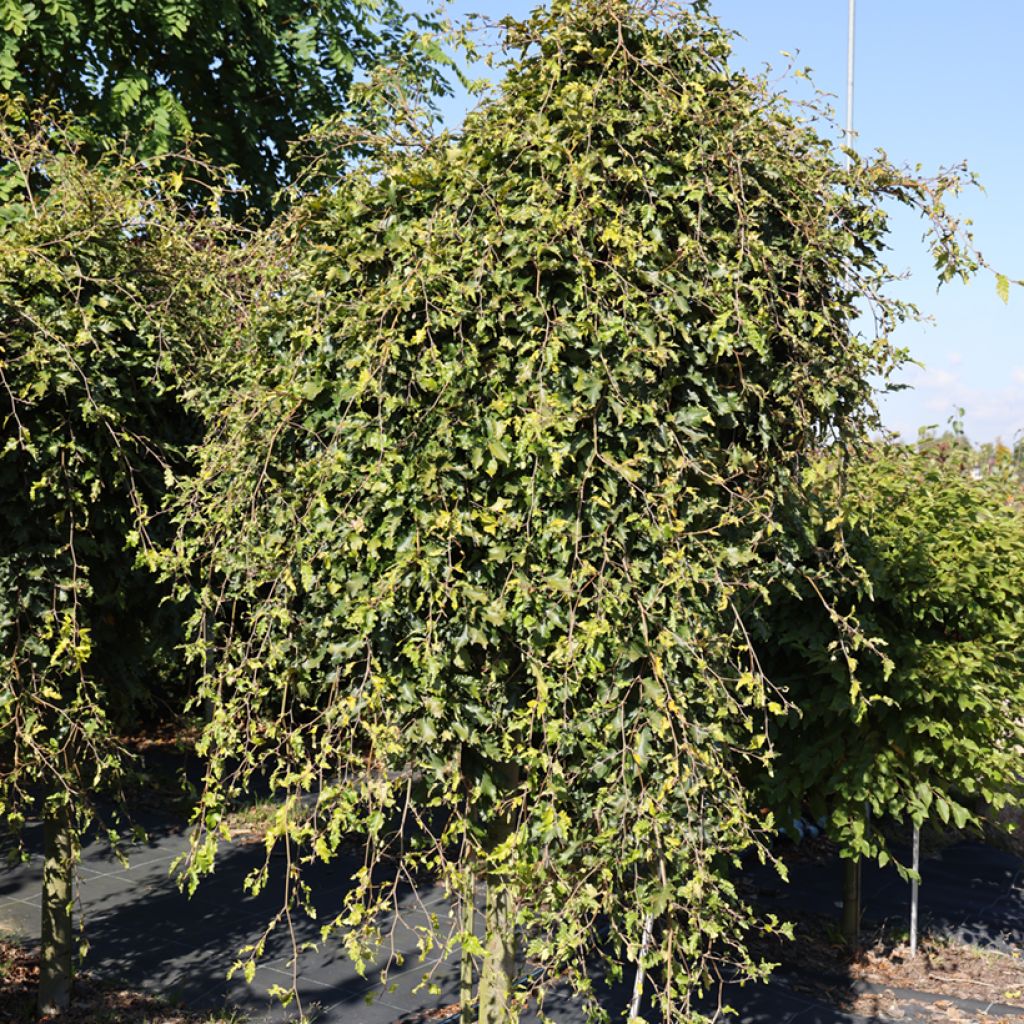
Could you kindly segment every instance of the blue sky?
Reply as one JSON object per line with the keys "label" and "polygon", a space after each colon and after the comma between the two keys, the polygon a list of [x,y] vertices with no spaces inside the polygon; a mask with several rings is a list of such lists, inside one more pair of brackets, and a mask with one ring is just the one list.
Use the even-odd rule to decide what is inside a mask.
{"label": "blue sky", "polygon": [[[987,191],[963,195],[955,211],[973,220],[976,242],[990,263],[1012,278],[1024,278],[1024,138],[1020,113],[1024,87],[1024,3],[1019,0],[857,0],[855,128],[858,148],[865,152],[881,148],[897,163],[922,164],[925,173],[967,159]],[[907,325],[896,339],[925,367],[908,367],[901,377],[912,389],[883,399],[885,424],[911,438],[924,424],[944,424],[958,407],[964,407],[967,432],[974,440],[1011,439],[1024,431],[1024,289],[1013,289],[1007,306],[997,298],[992,277],[984,274],[968,285],[948,284],[938,292],[921,239],[922,227],[902,216],[894,224],[889,266],[911,274],[899,292],[935,318],[932,326]],[[840,121],[845,117],[847,0],[712,0],[712,11],[725,26],[742,34],[735,44],[734,63],[758,71],[767,63],[781,71],[787,63],[780,51],[796,54],[798,66],[811,66],[815,86],[832,94]],[[493,18],[524,15],[537,4],[526,0],[456,0],[450,9],[454,17],[472,11]],[[464,97],[447,105],[446,118],[456,124],[466,109]]]}

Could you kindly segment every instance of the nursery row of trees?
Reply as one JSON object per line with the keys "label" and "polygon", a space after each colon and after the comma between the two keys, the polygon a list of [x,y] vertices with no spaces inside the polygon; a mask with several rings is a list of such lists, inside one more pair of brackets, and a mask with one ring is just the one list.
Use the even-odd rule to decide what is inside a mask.
{"label": "nursery row of trees", "polygon": [[[215,868],[225,811],[257,783],[282,803],[266,848],[288,847],[290,913],[308,900],[302,869],[358,840],[366,860],[323,933],[364,963],[404,882],[440,880],[454,905],[455,930],[422,938],[462,952],[464,1019],[504,1024],[555,978],[590,998],[593,966],[644,965],[665,1020],[683,1021],[726,970],[763,976],[744,939],[760,922],[733,884],[741,856],[771,857],[774,828],[802,812],[827,815],[845,858],[890,857],[880,830],[865,831],[865,815],[965,825],[1019,795],[1024,713],[1024,503],[1016,461],[997,451],[980,471],[969,445],[871,442],[873,386],[902,363],[891,333],[917,311],[888,295],[884,247],[893,202],[923,215],[940,280],[969,276],[985,265],[944,201],[967,180],[960,170],[925,179],[877,158],[837,157],[828,121],[728,67],[729,38],[700,2],[684,9],[627,0],[560,0],[503,30],[504,80],[455,133],[436,130],[421,100],[442,88],[440,49],[423,22],[411,35],[388,5],[382,30],[340,52],[315,26],[332,12],[272,4],[236,12],[260,36],[251,60],[214,54],[219,78],[293,68],[277,85],[307,103],[287,125],[248,105],[238,150],[162,68],[136,93],[113,72],[128,29],[114,19],[93,32],[75,3],[56,28],[38,16],[0,56],[8,87],[18,87],[57,28],[94,38],[101,81],[50,88],[79,118],[6,99],[0,131],[0,652],[0,813],[12,831],[41,818],[46,836],[42,1005],[58,1009],[70,998],[72,881],[78,840],[117,800],[133,765],[123,737],[158,720],[203,710],[204,785],[197,799],[188,885]],[[187,33],[212,15],[198,2],[151,23],[127,10],[130,33]],[[163,109],[209,133],[188,152],[160,154],[176,137],[154,131]],[[289,156],[280,136],[342,106]],[[532,990],[514,984],[517,944],[537,969]],[[373,72],[398,46],[408,58]],[[854,328],[866,307],[875,331]]]}

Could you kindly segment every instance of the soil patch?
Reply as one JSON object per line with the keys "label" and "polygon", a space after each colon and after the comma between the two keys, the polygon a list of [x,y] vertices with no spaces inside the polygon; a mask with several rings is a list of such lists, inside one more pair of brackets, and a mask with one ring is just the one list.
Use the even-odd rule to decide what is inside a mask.
{"label": "soil patch", "polygon": [[[1019,952],[1010,954],[928,936],[922,937],[916,957],[911,958],[908,945],[883,929],[865,935],[865,947],[855,957],[849,953],[840,939],[834,919],[808,916],[794,923],[794,940],[775,935],[759,938],[754,945],[757,955],[779,965],[775,977],[789,988],[809,993],[842,1009],[869,1018],[875,1016],[894,1021],[913,1014],[928,1020],[1024,1020],[1024,959]],[[964,1010],[964,1003],[976,1004],[971,1013]]]}

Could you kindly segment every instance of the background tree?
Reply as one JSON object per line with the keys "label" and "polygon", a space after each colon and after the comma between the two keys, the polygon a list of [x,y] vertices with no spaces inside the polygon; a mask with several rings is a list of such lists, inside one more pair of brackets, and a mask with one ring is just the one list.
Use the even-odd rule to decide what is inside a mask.
{"label": "background tree", "polygon": [[[926,437],[918,447],[876,443],[843,467],[831,458],[819,462],[813,473],[818,503],[813,538],[818,566],[829,562],[844,567],[824,582],[811,572],[796,581],[790,597],[776,596],[760,647],[765,669],[785,691],[793,709],[772,723],[773,775],[761,787],[783,822],[805,811],[829,817],[831,833],[852,865],[869,854],[884,864],[891,858],[882,829],[866,830],[865,805],[874,819],[921,824],[930,820],[962,826],[977,821],[981,804],[996,809],[1021,796],[1020,766],[1024,745],[1024,503],[1010,457],[986,462],[986,472],[976,469],[977,455],[959,434],[942,441]],[[872,642],[859,644],[842,636],[855,625]],[[858,913],[850,907],[849,939],[855,939]]]}
{"label": "background tree", "polygon": [[115,153],[90,170],[73,139],[75,133],[48,119],[33,122],[23,109],[4,108],[0,127],[0,424],[0,654],[4,665],[0,704],[0,820],[17,832],[29,818],[43,818],[45,844],[41,1008],[58,1009],[68,1001],[73,950],[71,924],[72,884],[80,834],[94,817],[98,800],[116,798],[128,766],[122,731],[181,669],[173,664],[169,638],[181,637],[151,574],[135,566],[137,554],[161,539],[163,525],[157,514],[162,493],[183,461],[182,447],[195,433],[179,402],[183,369],[196,363],[200,341],[216,334],[225,311],[211,271],[226,229],[212,218],[191,219],[175,192],[182,173],[161,175]]}
{"label": "background tree", "polygon": [[[3,103],[0,162],[0,239],[7,248],[2,257],[0,360],[10,411],[4,418],[0,564],[9,591],[0,603],[0,649],[12,672],[0,706],[0,811],[15,829],[41,811],[45,820],[47,854],[42,1002],[55,1007],[66,1001],[71,974],[70,888],[79,837],[100,798],[115,791],[127,763],[118,736],[159,704],[178,712],[185,698],[177,656],[180,612],[136,561],[139,549],[161,539],[157,512],[167,480],[189,468],[183,449],[198,440],[199,420],[180,405],[184,371],[195,363],[197,353],[177,347],[193,329],[216,338],[220,292],[208,288],[210,263],[227,254],[220,224],[176,223],[189,198],[213,196],[203,186],[224,182],[206,161],[179,162],[168,175],[133,164],[201,139],[208,158],[233,165],[233,177],[249,191],[224,190],[216,196],[237,215],[254,204],[264,209],[292,170],[287,147],[317,119],[345,106],[357,76],[383,70],[393,89],[426,100],[447,90],[440,68],[448,63],[431,35],[432,20],[405,16],[396,4],[292,3],[35,3],[0,0],[0,88],[28,97],[25,103]],[[77,116],[72,129],[34,113],[44,98]],[[86,172],[85,158],[96,162],[101,178]]]}
{"label": "background tree", "polygon": [[433,33],[437,22],[423,16],[406,14],[395,0],[231,0],[129,0],[111,4],[96,0],[61,0],[55,3],[0,0],[0,91],[21,93],[34,103],[49,99],[82,119],[102,139],[130,139],[143,157],[169,152],[198,135],[209,158],[218,166],[232,166],[239,181],[250,187],[252,200],[263,207],[295,170],[287,150],[318,121],[345,108],[356,77],[384,65],[418,96],[439,96],[449,91],[442,70],[449,64]]}
{"label": "background tree", "polygon": [[[797,555],[781,514],[807,460],[827,438],[859,434],[872,419],[870,381],[898,361],[886,333],[911,310],[884,297],[885,201],[894,198],[932,217],[937,253],[951,275],[973,266],[940,202],[957,175],[922,182],[879,160],[844,171],[831,146],[784,100],[728,66],[729,38],[702,10],[604,0],[563,1],[507,28],[507,73],[499,96],[471,115],[459,136],[396,133],[373,144],[339,127],[328,143],[363,145],[364,158],[271,230],[283,275],[228,349],[233,390],[206,409],[211,421],[197,477],[182,487],[180,559],[209,578],[196,622],[215,619],[217,656],[204,685],[215,711],[200,745],[210,764],[191,864],[195,876],[213,865],[224,805],[261,778],[283,802],[267,847],[286,846],[291,904],[307,900],[302,864],[335,856],[344,836],[366,836],[366,861],[333,922],[358,964],[379,939],[378,911],[394,906],[404,881],[440,878],[458,907],[451,943],[482,962],[476,1005],[485,1024],[513,1019],[521,1002],[511,985],[517,938],[548,979],[562,975],[587,994],[590,957],[603,957],[613,974],[639,958],[652,971],[664,1020],[681,1020],[729,963],[756,975],[741,940],[752,919],[727,877],[741,850],[762,846],[763,827],[738,780],[737,764],[761,756],[766,718],[783,707],[764,679],[741,612]],[[863,338],[850,331],[858,296],[874,302],[881,336]],[[472,934],[472,897],[478,882],[487,889],[484,942]]]}

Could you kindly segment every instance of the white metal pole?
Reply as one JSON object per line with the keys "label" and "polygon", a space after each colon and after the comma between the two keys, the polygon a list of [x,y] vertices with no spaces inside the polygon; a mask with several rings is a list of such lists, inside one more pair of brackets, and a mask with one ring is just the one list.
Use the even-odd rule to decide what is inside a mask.
{"label": "white metal pole", "polygon": [[648,953],[652,938],[653,926],[653,915],[648,915],[644,923],[642,938],[630,1009],[630,1020],[639,1017],[645,980],[646,969],[643,961]]}
{"label": "white metal pole", "polygon": [[[848,39],[847,62],[847,102],[845,139],[847,148],[853,148],[854,86],[855,28],[855,16],[856,0],[848,0]],[[846,163],[848,167],[851,159],[847,154]]]}
{"label": "white metal pole", "polygon": [[912,867],[915,874],[911,884],[910,933],[910,957],[916,957],[918,942],[919,873],[920,865],[920,826],[915,823],[913,831]]}
{"label": "white metal pole", "polygon": [[[654,914],[648,914],[645,919],[642,934],[640,950],[637,960],[637,967],[630,1009],[630,1019],[638,1018],[640,1012],[646,974],[646,968],[644,960],[648,954],[653,938]],[[659,862],[659,875],[663,887],[667,885],[665,862],[662,858]]]}

